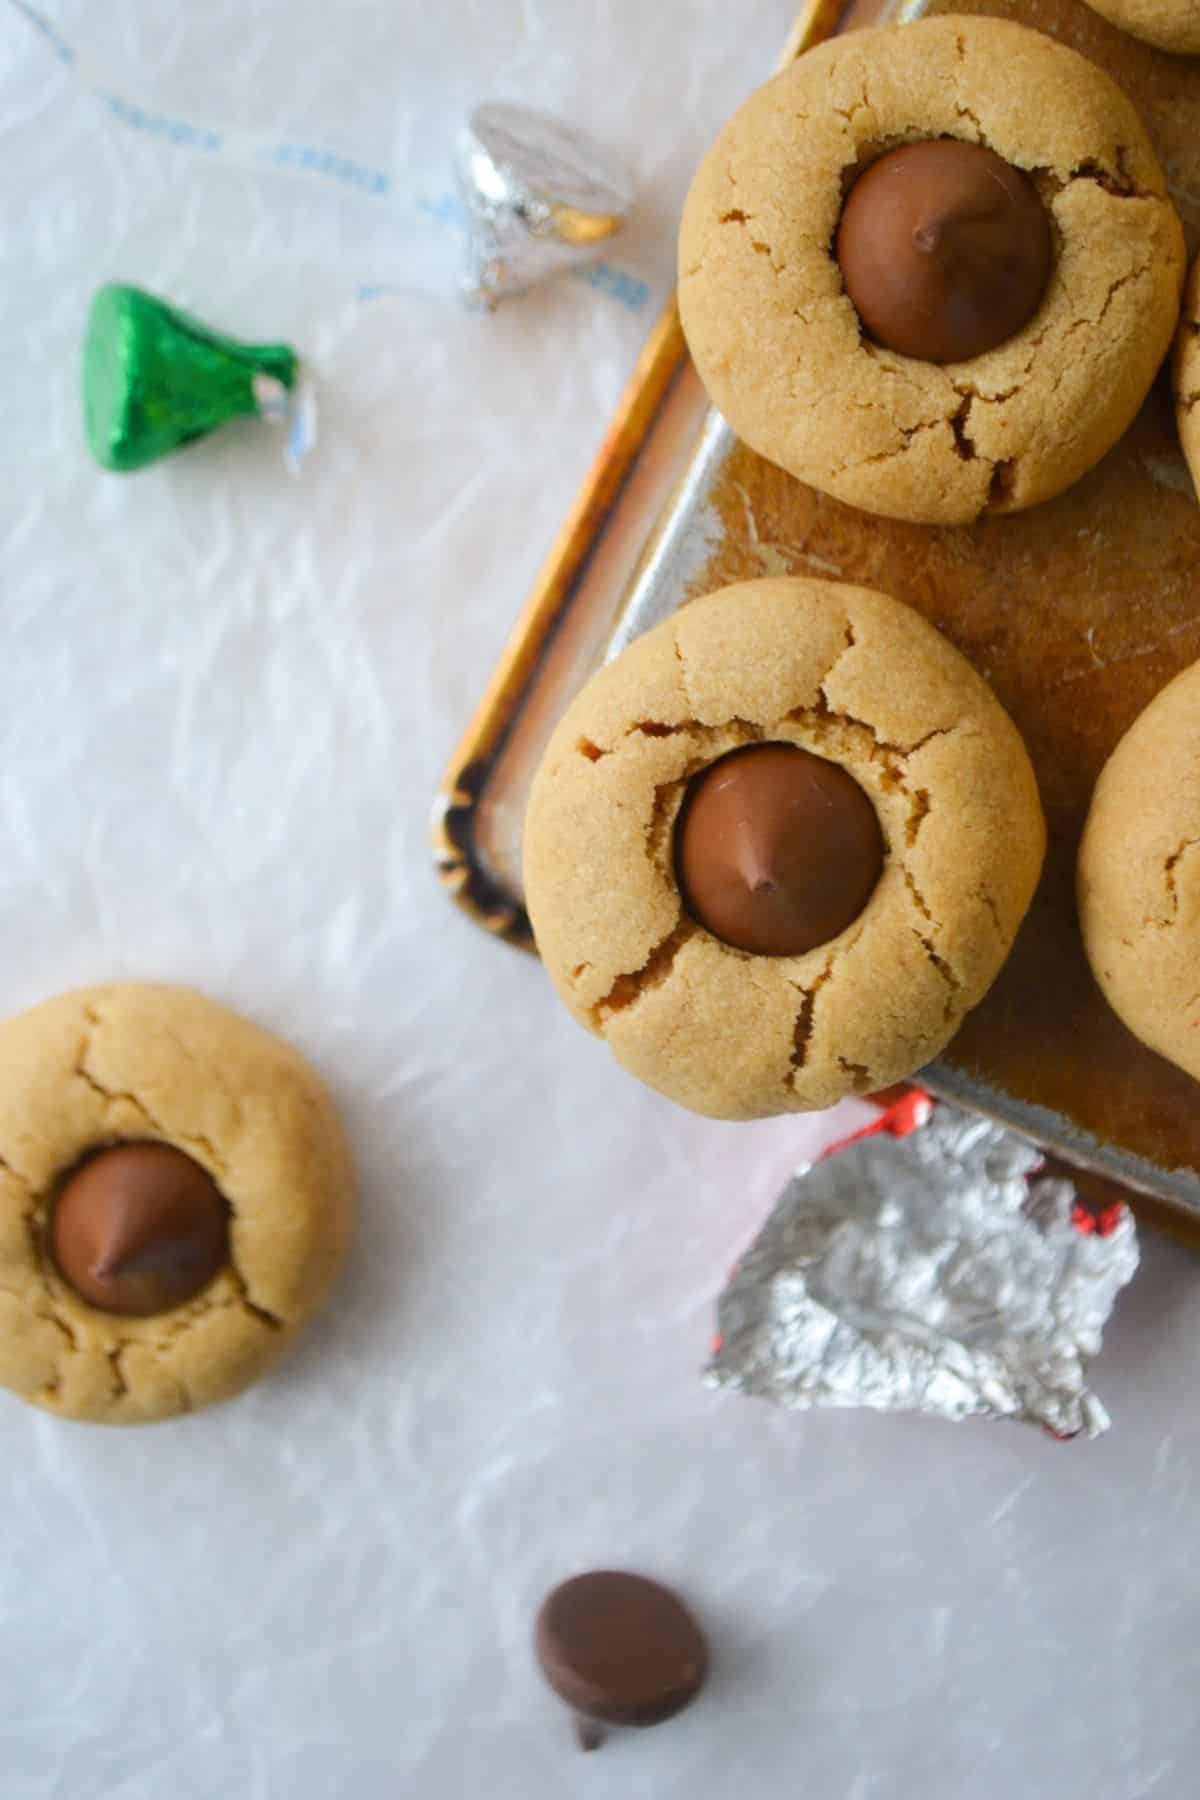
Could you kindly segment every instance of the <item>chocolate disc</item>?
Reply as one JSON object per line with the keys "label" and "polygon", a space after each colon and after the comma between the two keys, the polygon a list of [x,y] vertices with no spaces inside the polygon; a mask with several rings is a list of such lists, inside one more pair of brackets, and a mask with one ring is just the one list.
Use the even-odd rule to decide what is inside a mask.
{"label": "chocolate disc", "polygon": [[689,914],[713,935],[736,948],[763,955],[800,955],[839,935],[863,910],[881,874],[885,846],[875,807],[846,769],[793,745],[754,745],[731,753],[693,779],[677,826],[675,850],[677,879]]}
{"label": "chocolate disc", "polygon": [[[593,1571],[566,1581],[552,1591],[542,1605],[536,1625],[536,1652],[547,1682],[579,1715],[608,1724],[643,1727],[660,1723],[684,1708],[699,1693],[708,1669],[708,1650],[704,1633],[682,1602],[669,1590],[648,1578],[617,1571]],[[594,1737],[585,1747],[595,1747]]]}
{"label": "chocolate disc", "polygon": [[54,1205],[49,1231],[51,1254],[61,1275],[92,1307],[130,1316],[146,1316],[175,1308],[201,1291],[228,1260],[228,1206],[208,1173],[185,1153],[165,1144],[144,1142],[117,1146],[92,1154],[64,1181]]}
{"label": "chocolate disc", "polygon": [[956,362],[979,356],[1017,333],[1038,311],[1054,261],[1050,219],[1030,178],[987,148],[953,139],[938,139],[904,146],[884,154],[858,179],[845,203],[836,239],[836,254],[848,295],[868,333],[881,344],[904,355],[932,363]]}

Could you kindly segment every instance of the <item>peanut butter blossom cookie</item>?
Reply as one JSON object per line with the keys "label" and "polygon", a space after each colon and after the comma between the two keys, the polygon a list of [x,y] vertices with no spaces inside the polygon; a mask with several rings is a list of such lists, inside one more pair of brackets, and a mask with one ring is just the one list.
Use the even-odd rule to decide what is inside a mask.
{"label": "peanut butter blossom cookie", "polygon": [[229,1397],[256,1379],[282,1354],[326,1296],[347,1244],[354,1192],[352,1159],[332,1101],[315,1073],[293,1049],[231,1012],[186,989],[144,984],[115,984],[64,994],[0,1025],[0,1382],[28,1400],[66,1417],[120,1423],[159,1419]]}
{"label": "peanut butter blossom cookie", "polygon": [[1087,0],[1094,10],[1125,31],[1167,51],[1193,55],[1200,55],[1200,7],[1195,0]]}
{"label": "peanut butter blossom cookie", "polygon": [[1200,1080],[1200,662],[1183,671],[1151,701],[1117,745],[1097,784],[1080,850],[1078,876],[1080,918],[1091,969],[1110,1004],[1129,1029],[1147,1045]]}
{"label": "peanut butter blossom cookie", "polygon": [[1036,31],[990,18],[942,17],[888,30],[851,32],[814,48],[749,99],[726,126],[700,167],[687,199],[680,237],[680,308],[692,355],[713,400],[748,445],[813,486],[868,511],[919,521],[953,524],[1033,506],[1068,487],[1104,455],[1134,418],[1173,336],[1184,266],[1183,234],[1150,143],[1129,100],[1093,63]]}
{"label": "peanut butter blossom cookie", "polygon": [[702,1114],[737,1119],[828,1106],[849,1093],[868,1093],[908,1076],[942,1048],[1000,970],[1038,880],[1045,833],[1033,771],[1019,735],[985,683],[945,638],[909,608],[869,590],[806,579],[772,579],[733,586],[692,604],[636,642],[586,686],[557,727],[533,785],[525,832],[525,889],[539,949],[559,993],[578,1021],[604,1037],[622,1065],[653,1087]]}

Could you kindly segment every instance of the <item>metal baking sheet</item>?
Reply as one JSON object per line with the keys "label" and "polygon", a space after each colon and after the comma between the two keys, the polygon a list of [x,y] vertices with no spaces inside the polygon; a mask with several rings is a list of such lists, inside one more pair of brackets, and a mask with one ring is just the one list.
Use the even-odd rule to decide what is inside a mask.
{"label": "metal baking sheet", "polygon": [[[1032,745],[1057,847],[1033,918],[1000,982],[926,1080],[932,1089],[998,1118],[1070,1160],[1095,1168],[1164,1204],[1176,1224],[1200,1226],[1200,1116],[1193,1082],[1140,1047],[1108,1012],[1089,978],[1065,897],[1083,792],[1103,756],[1156,688],[1200,651],[1200,520],[1160,390],[1118,451],[1065,499],[1026,515],[948,534],[873,520],[814,495],[749,453],[707,403],[670,307],[649,344],[601,452],[439,795],[434,837],[442,876],[460,902],[493,933],[532,948],[520,888],[521,829],[529,783],[553,723],[596,666],[699,592],[754,573],[802,572],[868,582],[920,606],[989,674]],[[1200,72],[1118,35],[1078,0],[859,0],[850,7],[814,0],[800,16],[787,57],[834,31],[948,11],[1012,16],[1051,30],[1117,72],[1156,139],[1194,250],[1200,240],[1200,148],[1188,123],[1200,114]],[[1028,583],[1028,615],[1014,624],[1023,662],[974,604],[956,611],[947,570],[1010,579],[1002,559],[1019,559],[1013,584]],[[1048,556],[1064,564],[1064,577],[1035,581]],[[1041,689],[1062,678],[1056,704],[1042,707]],[[1055,587],[1057,614],[1033,609]],[[1034,992],[1042,1009],[1036,1022],[1025,1016]]]}

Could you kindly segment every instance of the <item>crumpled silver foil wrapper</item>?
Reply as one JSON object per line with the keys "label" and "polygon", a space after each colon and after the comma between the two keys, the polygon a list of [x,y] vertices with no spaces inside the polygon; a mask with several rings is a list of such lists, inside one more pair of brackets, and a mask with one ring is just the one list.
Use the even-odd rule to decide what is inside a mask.
{"label": "crumpled silver foil wrapper", "polygon": [[490,309],[506,296],[519,293],[564,266],[595,258],[597,247],[619,232],[632,204],[632,187],[621,163],[586,134],[528,107],[494,103],[475,107],[456,145],[456,174],[468,221],[468,266],[461,287],[468,302]]}
{"label": "crumpled silver foil wrapper", "polygon": [[1028,1142],[982,1117],[940,1103],[926,1126],[900,1139],[883,1132],[860,1138],[794,1177],[718,1301],[718,1341],[708,1372],[709,1383],[799,1409],[828,1406],[915,1411],[957,1420],[973,1416],[1024,1419],[1064,1436],[1104,1433],[1110,1419],[1086,1381],[1086,1362],[1099,1351],[1104,1323],[1138,1264],[1136,1227],[1127,1206],[1095,1227],[1068,1180],[1037,1176],[1042,1154]]}

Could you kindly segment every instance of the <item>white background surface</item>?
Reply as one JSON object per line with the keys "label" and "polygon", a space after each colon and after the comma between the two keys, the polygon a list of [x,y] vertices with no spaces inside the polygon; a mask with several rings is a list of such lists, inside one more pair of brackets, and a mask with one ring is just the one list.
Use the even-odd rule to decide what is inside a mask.
{"label": "white background surface", "polygon": [[[476,933],[438,891],[425,846],[430,793],[596,442],[648,323],[574,279],[483,320],[416,294],[359,309],[354,287],[432,267],[377,210],[157,146],[114,124],[78,92],[17,15],[0,6],[3,419],[0,441],[0,1007],[14,1009],[72,983],[117,975],[188,980],[297,1040],[332,1078],[359,1147],[364,1183],[359,1241],[335,1304],[281,1374],[228,1408],[139,1432],[69,1426],[0,1396],[0,1793],[4,1800],[683,1799],[805,1794],[828,1800],[1174,1800],[1196,1792],[1200,1642],[1196,1564],[1200,1270],[1184,1252],[1152,1239],[1095,1376],[1117,1424],[1107,1441],[1061,1447],[1029,1430],[842,1416],[799,1419],[707,1392],[698,1381],[722,1274],[815,1134],[805,1121],[732,1128],[693,1120],[639,1090],[558,1010],[535,964]],[[690,167],[728,109],[767,69],[789,25],[791,1],[451,0],[416,2],[60,0],[55,20],[114,67],[131,97],[201,119],[293,131],[412,171],[437,191],[452,120],[474,98],[523,97],[584,121],[630,157],[644,204],[620,259],[666,292],[675,218]],[[143,281],[246,337],[286,337],[313,357],[322,380],[324,440],[298,482],[288,480],[264,426],[246,426],[128,480],[99,474],[82,449],[75,364],[90,293],[109,278]],[[628,1564],[679,1582],[711,1629],[716,1671],[704,1700],[675,1724],[580,1758],[530,1666],[530,1620],[547,1584],[592,1562]]]}

